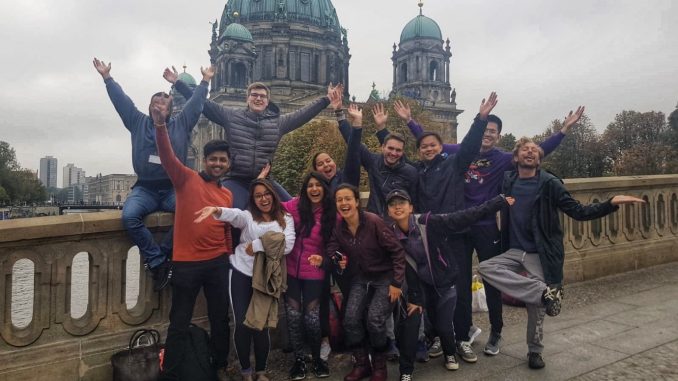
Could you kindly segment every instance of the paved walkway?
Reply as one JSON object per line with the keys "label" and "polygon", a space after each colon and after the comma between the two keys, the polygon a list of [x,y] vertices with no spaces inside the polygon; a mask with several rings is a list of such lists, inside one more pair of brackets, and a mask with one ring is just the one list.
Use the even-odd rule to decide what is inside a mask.
{"label": "paved walkway", "polygon": [[[503,345],[499,356],[488,357],[481,353],[489,331],[486,314],[474,314],[475,324],[484,329],[474,346],[479,358],[476,364],[461,363],[460,370],[452,372],[445,370],[442,358],[432,359],[429,363],[416,365],[414,379],[430,381],[455,379],[466,380],[678,380],[678,263],[675,263],[567,286],[562,313],[556,317],[546,317],[544,343],[546,368],[539,370],[529,370],[526,360],[527,347],[525,343],[526,311],[520,308],[506,307]],[[331,358],[333,374],[329,380],[342,380],[349,368],[348,355],[340,354]],[[389,380],[398,380],[397,364],[389,364]]]}

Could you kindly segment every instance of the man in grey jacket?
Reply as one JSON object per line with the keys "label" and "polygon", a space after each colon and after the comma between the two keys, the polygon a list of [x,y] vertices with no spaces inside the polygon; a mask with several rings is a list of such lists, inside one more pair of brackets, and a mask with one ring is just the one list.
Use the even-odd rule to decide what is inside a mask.
{"label": "man in grey jacket", "polygon": [[[222,183],[233,192],[233,207],[243,209],[247,206],[250,182],[257,178],[262,168],[270,162],[282,136],[300,127],[308,122],[330,104],[330,98],[337,97],[335,87],[330,84],[327,95],[291,113],[281,115],[280,110],[270,99],[270,91],[266,85],[257,81],[249,85],[247,92],[247,108],[227,107],[209,100],[204,104],[203,115],[208,119],[224,128],[225,137],[230,146],[232,166],[227,178]],[[166,69],[163,76],[168,82],[172,83],[178,92],[188,100],[192,94],[191,89],[178,78],[178,73],[174,70]],[[292,198],[283,187],[274,182],[276,190],[284,202]]]}

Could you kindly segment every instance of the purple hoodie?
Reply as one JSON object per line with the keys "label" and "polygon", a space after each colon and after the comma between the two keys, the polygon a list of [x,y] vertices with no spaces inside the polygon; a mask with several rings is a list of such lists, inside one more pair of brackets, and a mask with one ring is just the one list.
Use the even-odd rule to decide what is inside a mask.
{"label": "purple hoodie", "polygon": [[[479,153],[469,167],[465,175],[465,182],[464,191],[466,207],[478,206],[487,201],[500,194],[500,188],[504,177],[504,173],[514,169],[511,152],[507,152],[493,147],[490,151]],[[546,156],[555,150],[566,135],[558,131],[540,144]],[[417,138],[423,133],[423,128],[416,121],[412,120],[408,123],[408,127],[413,135]],[[460,144],[443,144],[443,152],[450,154],[454,154],[458,152],[460,148]],[[473,225],[490,225],[495,223],[495,215],[490,215],[485,218],[478,221]]]}

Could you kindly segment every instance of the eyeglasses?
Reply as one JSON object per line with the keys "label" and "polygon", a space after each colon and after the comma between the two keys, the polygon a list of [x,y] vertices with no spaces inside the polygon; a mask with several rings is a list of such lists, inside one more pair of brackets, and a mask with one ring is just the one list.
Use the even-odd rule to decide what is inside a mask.
{"label": "eyeglasses", "polygon": [[272,197],[272,193],[268,191],[267,191],[263,193],[257,193],[253,196],[255,200],[260,200],[264,198],[264,197],[268,198]]}
{"label": "eyeglasses", "polygon": [[250,93],[249,96],[250,98],[259,99],[267,99],[267,94],[254,93]]}

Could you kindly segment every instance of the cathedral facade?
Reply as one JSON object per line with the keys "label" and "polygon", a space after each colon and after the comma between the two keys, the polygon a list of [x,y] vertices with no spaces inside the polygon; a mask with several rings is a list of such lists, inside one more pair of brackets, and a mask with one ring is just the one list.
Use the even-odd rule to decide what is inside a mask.
{"label": "cathedral facade", "polygon": [[[350,57],[347,32],[341,25],[336,10],[330,0],[228,0],[221,16],[213,24],[209,55],[217,70],[211,84],[210,99],[225,106],[245,107],[247,84],[257,81],[265,83],[271,90],[271,98],[284,113],[295,110],[324,94],[329,83],[344,83],[345,99],[349,99],[349,65]],[[436,22],[422,14],[420,2],[420,14],[405,25],[400,37],[400,43],[393,46],[393,84],[391,95],[409,97],[420,103],[431,115],[433,120],[445,125],[444,137],[445,141],[456,141],[456,116],[462,111],[457,109],[450,83],[450,44],[448,39],[446,45]],[[207,141],[223,137],[222,128],[202,118],[195,130],[189,156],[189,165],[199,170],[202,147]],[[188,73],[181,73],[180,78],[190,85],[195,86],[195,81]],[[178,111],[184,101],[181,96],[173,92]],[[330,118],[332,113],[321,113],[320,118]]]}

